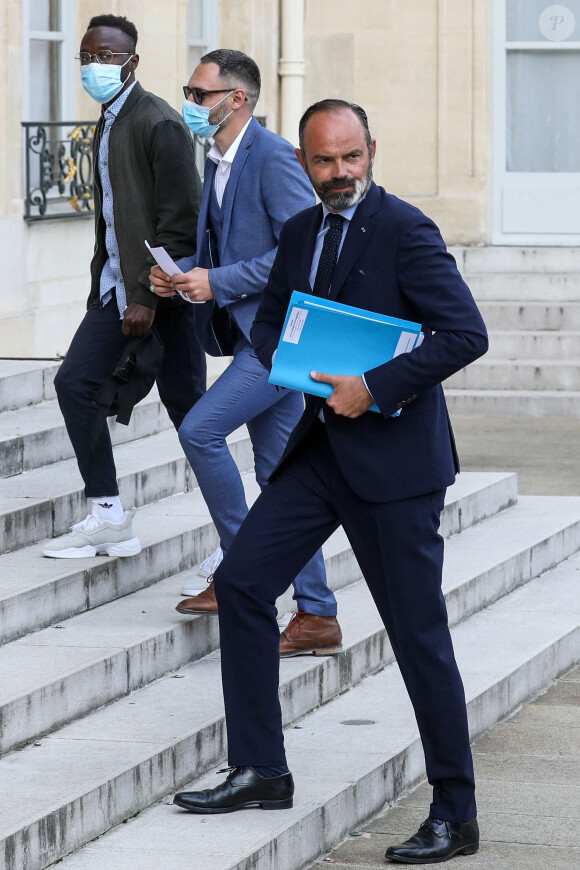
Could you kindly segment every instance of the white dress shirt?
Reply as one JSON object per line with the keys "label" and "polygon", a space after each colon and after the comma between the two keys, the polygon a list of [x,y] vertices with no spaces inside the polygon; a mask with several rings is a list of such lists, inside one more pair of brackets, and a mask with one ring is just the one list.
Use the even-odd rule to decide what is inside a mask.
{"label": "white dress shirt", "polygon": [[217,166],[214,179],[214,186],[218,204],[221,209],[224,194],[227,183],[229,179],[233,162],[242,139],[252,119],[250,118],[227,150],[223,155],[215,142],[213,143],[207,157],[212,160]]}

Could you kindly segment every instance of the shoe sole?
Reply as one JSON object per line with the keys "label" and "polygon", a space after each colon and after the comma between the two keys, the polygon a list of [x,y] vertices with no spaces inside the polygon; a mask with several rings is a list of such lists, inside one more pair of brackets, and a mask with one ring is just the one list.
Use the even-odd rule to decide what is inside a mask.
{"label": "shoe sole", "polygon": [[104,555],[116,557],[125,557],[139,554],[142,548],[138,538],[134,538],[127,541],[98,545],[97,546],[89,545],[79,548],[70,548],[62,550],[51,550],[47,548],[42,550],[43,555],[48,557],[69,559],[94,557],[98,555]]}
{"label": "shoe sole", "polygon": [[176,606],[176,611],[182,614],[187,615],[201,615],[206,614],[213,615],[217,615],[218,612],[217,609],[213,611],[211,610],[198,610],[182,608],[180,606]]}
{"label": "shoe sole", "polygon": [[273,801],[249,801],[229,807],[219,808],[195,808],[179,801],[176,796],[173,802],[176,806],[195,814],[221,814],[233,812],[241,809],[252,808],[260,808],[266,810],[278,810],[289,809],[293,807],[293,799]]}
{"label": "shoe sole", "polygon": [[343,646],[340,644],[330,647],[322,647],[312,648],[283,653],[279,654],[281,658],[286,658],[304,655],[312,655],[317,656],[334,655],[343,651]]}
{"label": "shoe sole", "polygon": [[402,857],[390,856],[385,853],[385,857],[388,861],[409,864],[425,864],[442,863],[458,855],[471,855],[476,853],[479,849],[479,844],[474,844],[462,847],[451,853],[443,857],[433,858],[429,859],[421,858]]}

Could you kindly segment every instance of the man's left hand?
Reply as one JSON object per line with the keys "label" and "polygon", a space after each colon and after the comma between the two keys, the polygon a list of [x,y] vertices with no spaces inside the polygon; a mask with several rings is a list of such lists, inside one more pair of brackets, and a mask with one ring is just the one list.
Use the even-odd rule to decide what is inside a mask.
{"label": "man's left hand", "polygon": [[326,402],[336,414],[352,418],[358,417],[368,410],[373,403],[373,399],[367,389],[361,376],[335,375],[312,371],[310,375],[315,381],[327,383],[333,387],[333,392]]}
{"label": "man's left hand", "polygon": [[134,302],[125,309],[122,327],[122,331],[125,336],[138,337],[144,336],[151,327],[153,323],[155,315],[155,309]]}
{"label": "man's left hand", "polygon": [[214,295],[209,280],[209,270],[197,267],[186,273],[176,274],[171,278],[176,289],[180,291],[189,298],[192,302],[203,302],[213,299]]}

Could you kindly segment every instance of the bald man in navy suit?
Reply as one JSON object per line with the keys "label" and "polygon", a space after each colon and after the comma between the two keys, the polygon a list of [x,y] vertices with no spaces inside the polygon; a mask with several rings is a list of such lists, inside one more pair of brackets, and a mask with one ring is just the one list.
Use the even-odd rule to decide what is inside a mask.
{"label": "bald man in navy suit", "polygon": [[[298,157],[322,203],[287,220],[281,235],[277,255],[252,330],[252,342],[263,365],[271,367],[292,290],[309,291],[346,304],[421,323],[425,337],[421,346],[357,377],[312,372],[312,378],[330,383],[334,389],[327,401],[308,395],[305,410],[269,483],[250,512],[215,577],[220,623],[222,671],[231,772],[225,782],[211,791],[178,794],[174,802],[194,813],[227,812],[247,806],[281,809],[292,805],[293,779],[286,765],[278,691],[278,636],[275,601],[303,565],[340,524],[344,528],[382,618],[415,711],[433,794],[429,817],[412,838],[387,850],[387,859],[408,863],[434,863],[477,851],[479,843],[474,780],[463,685],[455,660],[442,590],[443,541],[438,530],[447,486],[452,484],[460,467],[441,382],[486,352],[488,335],[477,307],[432,221],[416,208],[386,193],[371,180],[375,147],[363,109],[339,100],[325,100],[310,107],[301,120]],[[375,401],[381,413],[368,410]]]}

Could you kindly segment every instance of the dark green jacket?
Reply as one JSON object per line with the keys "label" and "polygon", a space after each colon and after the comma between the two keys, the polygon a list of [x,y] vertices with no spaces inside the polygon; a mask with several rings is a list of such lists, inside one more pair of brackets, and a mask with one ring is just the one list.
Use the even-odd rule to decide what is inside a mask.
{"label": "dark green jacket", "polygon": [[[172,300],[163,300],[149,291],[149,271],[154,262],[144,243],[145,238],[152,246],[163,245],[174,259],[192,255],[196,249],[196,230],[201,198],[201,183],[195,164],[192,136],[179,114],[160,98],[148,92],[137,82],[111,128],[109,138],[109,169],[114,198],[115,231],[119,249],[120,265],[126,289],[127,305],[136,302],[151,308],[179,304]],[[102,115],[96,127],[94,144],[95,210],[95,249],[91,267],[91,288],[88,304],[99,298],[101,271],[107,259],[105,243],[105,226],[102,214],[102,188],[98,170],[98,151],[104,122]]]}

